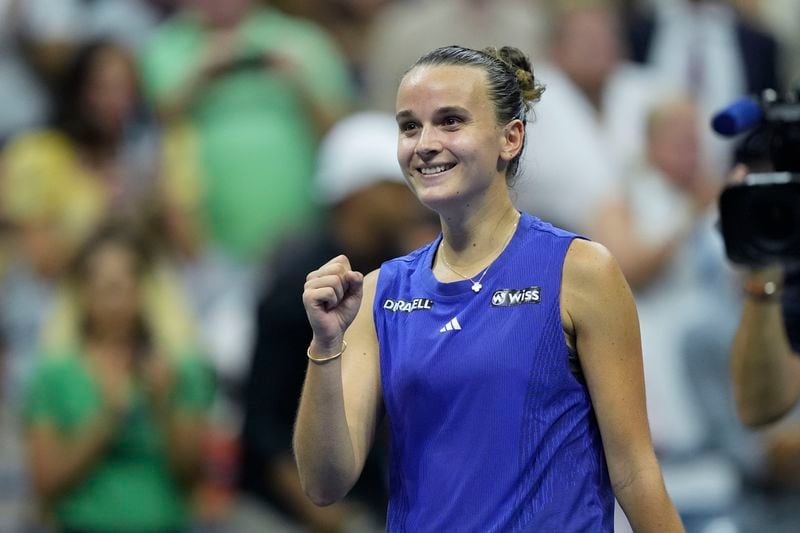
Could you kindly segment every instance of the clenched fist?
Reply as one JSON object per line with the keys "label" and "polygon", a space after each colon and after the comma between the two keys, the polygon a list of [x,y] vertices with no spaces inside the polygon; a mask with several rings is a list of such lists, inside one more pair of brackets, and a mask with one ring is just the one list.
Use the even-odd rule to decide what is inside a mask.
{"label": "clenched fist", "polygon": [[309,274],[304,287],[303,302],[314,335],[313,344],[326,351],[338,351],[342,343],[344,333],[353,321],[359,309],[362,300],[363,274],[353,271],[346,256],[340,255]]}

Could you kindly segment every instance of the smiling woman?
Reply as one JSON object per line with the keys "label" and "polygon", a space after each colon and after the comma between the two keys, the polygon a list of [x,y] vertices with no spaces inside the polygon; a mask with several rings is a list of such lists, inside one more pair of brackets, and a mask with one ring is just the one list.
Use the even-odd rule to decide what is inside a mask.
{"label": "smiling woman", "polygon": [[[347,257],[338,256],[308,275],[303,299],[314,336],[307,353],[310,360],[295,431],[295,451],[303,487],[314,502],[323,506],[345,495],[359,475],[379,421],[386,413],[391,422],[391,489],[387,529],[391,531],[612,531],[615,495],[636,530],[681,531],[680,520],[667,495],[651,443],[645,409],[638,321],[630,290],[612,256],[603,248],[513,208],[507,182],[516,175],[525,141],[525,123],[530,104],[542,94],[525,56],[514,48],[479,51],[454,46],[435,50],[420,59],[404,76],[397,94],[398,159],[408,183],[420,201],[439,215],[442,232],[433,242],[366,275],[352,271]],[[399,302],[426,302],[403,313],[393,312]]]}

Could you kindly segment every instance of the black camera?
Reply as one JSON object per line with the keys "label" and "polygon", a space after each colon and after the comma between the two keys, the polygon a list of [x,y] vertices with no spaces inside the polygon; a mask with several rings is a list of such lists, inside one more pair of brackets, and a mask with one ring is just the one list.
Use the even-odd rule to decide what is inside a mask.
{"label": "black camera", "polygon": [[748,98],[737,101],[715,116],[712,123],[714,130],[723,135],[735,135],[752,130],[748,140],[754,140],[753,144],[761,146],[761,156],[772,171],[748,174],[743,182],[729,185],[722,192],[719,203],[721,228],[727,254],[730,260],[736,263],[751,265],[764,265],[773,263],[800,264],[800,89],[780,99],[774,90],[764,91],[760,98]]}

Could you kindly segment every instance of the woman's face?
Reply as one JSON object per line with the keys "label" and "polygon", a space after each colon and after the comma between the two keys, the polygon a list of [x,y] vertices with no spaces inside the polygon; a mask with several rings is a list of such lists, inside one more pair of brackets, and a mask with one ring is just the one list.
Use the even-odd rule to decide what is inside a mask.
{"label": "woman's face", "polygon": [[101,330],[111,333],[129,333],[134,326],[140,310],[140,294],[139,277],[137,273],[137,259],[133,252],[124,246],[116,243],[107,243],[98,248],[88,260],[82,288],[82,298],[87,319],[94,330]]}
{"label": "woman's face", "polygon": [[190,8],[194,8],[201,15],[203,22],[209,26],[216,28],[223,28],[235,26],[240,23],[243,18],[251,8],[253,4],[253,0],[185,0],[185,5]]}
{"label": "woman's face", "polygon": [[465,66],[420,66],[411,70],[402,80],[397,97],[397,120],[399,128],[398,161],[412,189],[423,204],[436,210],[454,202],[466,202],[499,183],[505,189],[504,167],[501,158],[508,161],[506,136],[503,127],[498,126],[494,106],[488,95],[485,74],[480,68]]}
{"label": "woman's face", "polygon": [[559,23],[559,31],[553,47],[554,58],[559,65],[574,82],[584,90],[593,91],[602,90],[620,60],[621,55],[619,37],[621,31],[612,13],[600,8],[583,8],[563,15]]}
{"label": "woman's face", "polygon": [[693,106],[689,104],[672,107],[668,115],[662,117],[658,124],[653,127],[648,140],[648,150],[650,159],[655,166],[663,171],[666,177],[675,185],[680,188],[690,190],[696,186],[701,172],[700,139],[696,112]]}
{"label": "woman's face", "polygon": [[130,60],[122,51],[111,48],[106,48],[98,53],[92,62],[89,74],[86,80],[83,93],[83,100],[91,123],[102,132],[111,136],[117,136],[122,130],[126,121],[133,111],[135,106],[136,95],[134,74]]}

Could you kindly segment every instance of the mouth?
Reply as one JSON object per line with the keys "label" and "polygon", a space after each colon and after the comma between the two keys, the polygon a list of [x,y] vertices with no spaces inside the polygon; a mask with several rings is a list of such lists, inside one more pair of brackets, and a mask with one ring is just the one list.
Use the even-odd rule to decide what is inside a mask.
{"label": "mouth", "polygon": [[441,175],[445,173],[455,167],[457,163],[445,163],[441,164],[421,166],[416,169],[419,173],[426,177],[433,177]]}

